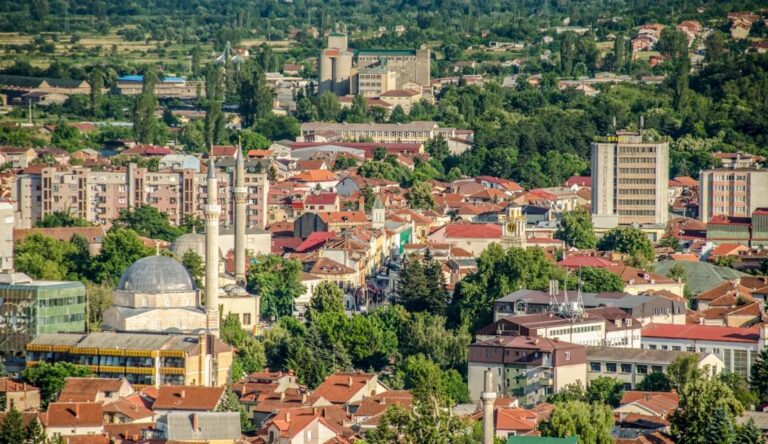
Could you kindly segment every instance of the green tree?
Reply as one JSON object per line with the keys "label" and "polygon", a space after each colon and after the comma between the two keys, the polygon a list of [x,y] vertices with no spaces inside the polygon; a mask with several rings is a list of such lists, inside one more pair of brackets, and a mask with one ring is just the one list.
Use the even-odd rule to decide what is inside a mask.
{"label": "green tree", "polygon": [[756,393],[760,403],[768,403],[768,347],[763,347],[753,362],[750,371],[750,387]]}
{"label": "green tree", "polygon": [[564,213],[554,236],[557,239],[563,240],[567,246],[579,249],[593,249],[597,244],[597,238],[595,236],[590,214],[583,208],[580,207],[572,211]]}
{"label": "green tree", "polygon": [[241,144],[244,150],[250,150],[252,149],[259,150],[268,148],[270,145],[270,141],[266,137],[261,134],[250,129],[244,129],[239,133],[241,140]]}
{"label": "green tree", "polygon": [[637,386],[637,390],[646,391],[653,391],[666,392],[670,391],[672,387],[668,376],[662,372],[650,372]]}
{"label": "green tree", "polygon": [[85,281],[86,294],[88,305],[88,331],[100,331],[103,318],[103,312],[113,304],[114,300],[114,288],[108,285],[102,284],[96,284],[89,281]]}
{"label": "green tree", "polygon": [[446,288],[447,285],[445,276],[442,270],[442,263],[433,259],[428,248],[424,258],[423,265],[424,275],[427,283],[428,295],[425,309],[433,314],[444,314],[449,301],[449,294]]}
{"label": "green tree", "polygon": [[729,387],[736,398],[744,407],[752,407],[757,405],[758,401],[757,395],[751,391],[748,383],[744,377],[736,373],[725,371],[720,374],[717,377]]}
{"label": "green tree", "polygon": [[205,109],[204,127],[206,146],[210,146],[221,143],[226,135],[225,124],[225,117],[222,111],[222,102],[217,100],[212,100],[207,102]]}
{"label": "green tree", "polygon": [[673,251],[681,251],[681,247],[679,239],[672,234],[669,230],[658,242],[657,245],[660,247],[670,248]]}
{"label": "green tree", "polygon": [[590,382],[590,383],[586,392],[586,398],[588,402],[593,403],[606,404],[617,408],[624,393],[623,383],[615,378],[601,376]]}
{"label": "green tree", "polygon": [[131,229],[141,236],[156,239],[162,239],[170,242],[174,240],[184,232],[181,228],[172,226],[169,221],[167,214],[150,205],[141,205],[132,209],[127,209],[121,210],[117,219],[115,219],[114,223],[125,228]]}
{"label": "green tree", "polygon": [[349,109],[344,114],[343,121],[350,123],[366,123],[371,121],[371,117],[368,112],[367,106],[364,97],[360,95],[355,95]]}
{"label": "green tree", "polygon": [[420,259],[416,254],[411,254],[402,261],[402,268],[398,276],[397,289],[397,301],[401,304],[409,311],[414,312],[428,310],[429,288],[424,269],[424,265]]}
{"label": "green tree", "polygon": [[344,295],[340,288],[332,282],[328,281],[323,281],[314,289],[307,312],[307,316],[310,320],[313,313],[326,313],[331,312],[343,314],[345,312],[344,303]]}
{"label": "green tree", "polygon": [[718,62],[723,60],[725,53],[725,37],[721,31],[715,30],[707,36],[705,47],[706,60],[709,62]]}
{"label": "green tree", "polygon": [[736,432],[734,441],[734,444],[764,444],[765,440],[760,430],[756,425],[753,419],[750,418],[746,423],[736,426]]}
{"label": "green tree", "polygon": [[26,432],[21,413],[12,406],[5,416],[4,420],[0,426],[0,443],[4,444],[19,443],[19,444],[24,442],[26,438]]}
{"label": "green tree", "polygon": [[300,280],[301,265],[298,261],[287,259],[274,255],[258,256],[255,262],[248,270],[248,288],[261,296],[261,316],[265,318],[291,316],[295,299],[307,290]]}
{"label": "green tree", "polygon": [[406,357],[398,371],[402,372],[405,387],[418,399],[426,401],[433,397],[451,404],[469,402],[469,394],[467,386],[458,373],[452,369],[444,371],[436,364],[422,354]]}
{"label": "green tree", "polygon": [[223,320],[221,325],[220,334],[222,341],[236,348],[236,352],[232,366],[231,372],[232,380],[237,381],[246,375],[263,369],[266,364],[266,357],[264,345],[252,335],[244,330],[237,314],[229,313]]}
{"label": "green tree", "polygon": [[134,139],[139,142],[146,143],[155,143],[159,125],[155,116],[155,110],[158,105],[154,90],[157,80],[157,75],[153,69],[148,69],[144,74],[142,91],[135,99],[133,111],[133,129]]}
{"label": "green tree", "polygon": [[238,87],[238,91],[240,99],[239,109],[243,122],[243,127],[251,127],[258,120],[267,116],[272,112],[274,95],[273,90],[267,85],[265,73],[257,63],[252,62],[248,62],[241,70],[242,75]]}
{"label": "green tree", "polygon": [[88,227],[93,225],[85,219],[75,216],[68,212],[57,211],[45,215],[44,217],[35,223],[35,227],[42,228],[67,227]]}
{"label": "green tree", "polygon": [[668,366],[666,371],[672,387],[679,391],[684,386],[690,382],[700,378],[702,375],[701,371],[698,366],[698,357],[692,353],[687,353],[678,357]]}
{"label": "green tree", "polygon": [[612,410],[608,405],[590,404],[580,401],[568,401],[568,402],[556,404],[548,420],[541,423],[540,428],[543,436],[558,437],[578,436],[579,442],[601,444],[607,444],[614,443],[610,433],[614,424]]}
{"label": "green tree", "polygon": [[95,256],[92,263],[92,273],[95,282],[114,285],[118,282],[123,272],[132,264],[139,259],[154,254],[151,248],[145,246],[135,231],[125,228],[113,226],[104,238],[99,255]]}
{"label": "green tree", "polygon": [[637,228],[631,227],[619,227],[611,230],[599,241],[598,248],[603,251],[613,251],[628,254],[636,265],[641,265],[654,259],[654,252],[652,243],[646,235],[642,231]]}
{"label": "green tree", "polygon": [[[581,291],[589,293],[612,292],[620,292],[624,290],[624,282],[619,276],[603,268],[589,267],[581,267],[578,272],[578,277],[581,281]],[[570,288],[575,288],[571,286]]]}
{"label": "green tree", "polygon": [[[29,423],[26,428],[26,437],[27,443],[32,444],[46,444],[47,438],[38,418],[34,417]],[[1,438],[0,442],[3,442]]]}
{"label": "green tree", "polygon": [[79,130],[75,127],[64,123],[59,123],[54,130],[51,139],[51,144],[55,146],[66,150],[70,152],[73,152],[83,148],[83,143],[81,139]]}
{"label": "green tree", "polygon": [[50,402],[55,400],[64,386],[65,379],[69,377],[83,377],[88,376],[92,373],[87,366],[79,365],[63,362],[59,362],[51,364],[41,362],[31,367],[27,367],[22,373],[22,378],[28,383],[40,389],[41,403],[41,407],[45,408]]}
{"label": "green tree", "polygon": [[30,0],[30,8],[29,10],[32,18],[37,21],[43,22],[50,11],[48,0]]}
{"label": "green tree", "polygon": [[101,114],[102,90],[104,87],[104,73],[101,67],[95,66],[91,72],[90,81],[90,104],[91,112],[94,117],[99,117]]}
{"label": "green tree", "polygon": [[680,398],[678,406],[669,416],[672,433],[680,442],[696,444],[712,444],[730,441],[722,441],[733,427],[734,419],[741,414],[743,408],[726,384],[717,379],[710,379],[699,378],[690,381],[678,391]]}
{"label": "green tree", "polygon": [[668,270],[667,277],[684,282],[687,280],[687,275],[686,270],[683,266],[679,264],[675,264]]}
{"label": "green tree", "polygon": [[190,274],[192,276],[195,287],[199,289],[204,288],[203,277],[204,273],[203,260],[201,256],[196,252],[191,249],[186,251],[182,257],[181,262]]}
{"label": "green tree", "polygon": [[310,122],[318,120],[318,111],[316,107],[308,97],[302,96],[297,102],[296,117],[299,121],[304,122]]}
{"label": "green tree", "polygon": [[345,324],[345,333],[340,339],[345,348],[354,367],[369,369],[380,370],[391,363],[398,353],[398,342],[395,332],[389,329],[385,325],[378,317],[367,315],[363,316],[352,316]]}
{"label": "green tree", "polygon": [[410,208],[415,209],[431,209],[435,206],[435,202],[431,186],[426,182],[417,182],[412,184],[405,194],[406,199]]}
{"label": "green tree", "polygon": [[317,97],[315,105],[318,120],[322,121],[333,122],[338,121],[341,111],[341,106],[337,96],[329,92],[324,92]]}
{"label": "green tree", "polygon": [[415,400],[410,411],[398,406],[390,407],[382,417],[380,424],[376,429],[366,433],[366,441],[372,444],[385,444],[397,442],[410,443],[436,443],[467,444],[479,442],[479,437],[475,427],[469,422],[452,415],[445,404],[442,404],[436,397],[425,400]]}
{"label": "green tree", "polygon": [[372,210],[374,202],[376,197],[374,192],[371,186],[367,184],[361,189],[361,194],[364,199],[364,211],[369,214]]}
{"label": "green tree", "polygon": [[586,392],[581,382],[578,379],[575,383],[569,384],[564,387],[556,393],[548,396],[547,401],[549,403],[555,404],[564,403],[572,401],[579,401],[586,402],[587,398]]}
{"label": "green tree", "polygon": [[447,142],[440,132],[436,137],[429,140],[425,143],[425,147],[426,151],[430,154],[431,158],[441,163],[450,155],[449,147]]}
{"label": "green tree", "polygon": [[69,267],[75,265],[70,260],[77,251],[72,243],[55,239],[37,233],[33,233],[17,244],[14,253],[16,270],[27,274],[34,279],[49,280],[73,280],[78,278],[74,270]]}

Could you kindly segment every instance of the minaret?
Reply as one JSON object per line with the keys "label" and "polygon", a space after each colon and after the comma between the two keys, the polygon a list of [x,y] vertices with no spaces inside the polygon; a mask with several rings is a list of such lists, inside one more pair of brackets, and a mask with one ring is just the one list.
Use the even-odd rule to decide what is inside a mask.
{"label": "minaret", "polygon": [[244,284],[246,279],[246,250],[245,246],[246,242],[246,211],[248,190],[245,184],[245,163],[242,148],[238,146],[236,162],[234,196],[235,204],[234,223],[235,227],[234,256],[234,273],[235,279],[238,284]]}
{"label": "minaret", "polygon": [[218,202],[218,182],[216,176],[212,151],[209,157],[207,183],[207,201],[205,207],[205,236],[206,240],[205,275],[206,305],[206,325],[208,332],[218,337],[219,333],[219,306],[218,297],[219,285],[218,281],[219,275],[219,247],[218,243],[221,208]]}
{"label": "minaret", "polygon": [[379,196],[377,195],[374,201],[372,208],[372,225],[374,229],[385,228],[385,208]]}
{"label": "minaret", "polygon": [[493,444],[495,436],[494,417],[494,408],[495,400],[497,396],[493,386],[493,371],[489,369],[485,371],[484,378],[485,383],[484,390],[481,394],[481,398],[483,406],[483,444]]}

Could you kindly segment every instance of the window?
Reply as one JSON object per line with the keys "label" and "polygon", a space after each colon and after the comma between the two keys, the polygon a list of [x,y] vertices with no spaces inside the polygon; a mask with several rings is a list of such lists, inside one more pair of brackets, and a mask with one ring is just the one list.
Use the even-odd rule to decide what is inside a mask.
{"label": "window", "polygon": [[600,372],[601,370],[601,363],[599,362],[590,362],[590,370],[596,372]]}
{"label": "window", "polygon": [[652,344],[647,347],[651,350],[656,350],[657,348],[658,347],[654,344]]}
{"label": "window", "polygon": [[249,313],[244,313],[243,316],[243,325],[250,325],[251,323],[251,314]]}
{"label": "window", "polygon": [[663,371],[662,367],[660,366],[652,366],[652,372],[657,373],[662,373]]}
{"label": "window", "polygon": [[616,363],[606,363],[606,372],[615,373],[617,368],[617,367]]}
{"label": "window", "polygon": [[720,355],[721,353],[720,349],[718,348],[713,348],[713,353],[717,355]]}
{"label": "window", "polygon": [[569,361],[571,358],[571,352],[567,352],[569,351],[565,352],[565,357],[566,361]]}
{"label": "window", "polygon": [[681,346],[672,346],[672,350],[675,351],[681,351]]}
{"label": "window", "polygon": [[666,345],[662,345],[661,348],[663,350],[668,350],[668,346]]}
{"label": "window", "polygon": [[637,365],[636,368],[638,374],[647,374],[648,372],[648,366],[646,365]]}
{"label": "window", "polygon": [[621,364],[621,372],[624,373],[631,373],[632,371],[632,364]]}

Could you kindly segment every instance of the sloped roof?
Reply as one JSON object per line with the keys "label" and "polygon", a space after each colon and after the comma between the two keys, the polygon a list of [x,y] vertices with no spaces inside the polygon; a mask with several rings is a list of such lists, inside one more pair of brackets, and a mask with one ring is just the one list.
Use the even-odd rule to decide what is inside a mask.
{"label": "sloped roof", "polygon": [[713,288],[725,280],[729,280],[747,276],[746,274],[727,267],[716,266],[710,263],[702,262],[666,260],[657,263],[655,269],[657,273],[665,275],[669,273],[673,266],[678,265],[684,269],[686,273],[685,281],[688,289],[695,294],[698,294]]}
{"label": "sloped roof", "polygon": [[64,385],[58,397],[59,401],[76,402],[95,402],[99,392],[118,392],[123,384],[123,379],[111,378],[81,377],[69,377],[65,379]]}
{"label": "sloped roof", "polygon": [[224,393],[224,387],[181,386],[172,386],[166,385],[159,388],[157,397],[153,405],[153,410],[183,410],[206,411],[213,411],[218,404]]}
{"label": "sloped roof", "polygon": [[500,226],[495,224],[447,224],[445,227],[445,238],[465,238],[488,239],[500,239],[502,234],[502,230]]}
{"label": "sloped roof", "polygon": [[720,326],[692,325],[672,325],[650,324],[641,331],[642,337],[696,340],[701,340],[742,343],[753,343],[757,344],[759,339],[759,330],[755,328],[726,327]]}
{"label": "sloped roof", "polygon": [[313,391],[313,395],[321,397],[335,404],[345,404],[367,384],[377,377],[375,374],[365,373],[348,373],[340,372],[328,376],[322,384]]}
{"label": "sloped roof", "polygon": [[53,402],[48,405],[47,411],[41,415],[41,421],[45,427],[63,428],[86,427],[97,427],[103,425],[103,411],[102,404],[95,402]]}

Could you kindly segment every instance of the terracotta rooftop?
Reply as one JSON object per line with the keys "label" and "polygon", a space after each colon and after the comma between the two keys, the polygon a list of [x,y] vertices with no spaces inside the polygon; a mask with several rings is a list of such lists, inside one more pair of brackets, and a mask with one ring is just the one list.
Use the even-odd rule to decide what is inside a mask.
{"label": "terracotta rooftop", "polygon": [[334,275],[351,274],[355,272],[353,269],[331,259],[322,257],[318,259],[311,267],[308,272],[315,275]]}
{"label": "terracotta rooftop", "polygon": [[339,372],[326,377],[323,383],[313,391],[313,395],[321,397],[334,404],[343,404],[347,403],[369,383],[376,378],[376,374],[362,373],[347,373]]}
{"label": "terracotta rooftop", "polygon": [[500,239],[502,234],[502,230],[500,226],[495,224],[447,224],[445,227],[445,238],[466,238],[489,239]]}
{"label": "terracotta rooftop", "polygon": [[112,392],[113,393],[119,392],[124,380],[115,378],[77,377],[69,377],[64,380],[64,385],[58,397],[58,401],[77,402],[96,402],[98,393]]}
{"label": "terracotta rooftop", "polygon": [[33,391],[39,391],[38,388],[24,382],[15,381],[7,377],[0,377],[0,393],[26,392]]}
{"label": "terracotta rooftop", "polygon": [[304,200],[305,205],[334,205],[338,197],[338,193],[320,193],[318,194],[311,194],[307,196]]}
{"label": "terracotta rooftop", "polygon": [[348,223],[352,224],[357,223],[367,223],[368,219],[364,211],[339,211],[337,212],[319,212],[318,215],[326,224],[331,223]]}
{"label": "terracotta rooftop", "polygon": [[337,181],[338,179],[336,175],[332,172],[327,170],[318,169],[314,170],[308,170],[301,173],[297,175],[292,177],[291,180],[295,181],[304,182],[322,182]]}
{"label": "terracotta rooftop", "polygon": [[643,329],[641,333],[643,337],[652,338],[660,338],[713,341],[743,343],[757,343],[759,339],[759,330],[755,328],[725,327],[717,326],[695,325],[672,325],[650,324]]}
{"label": "terracotta rooftop", "polygon": [[224,387],[181,386],[174,386],[166,385],[160,387],[157,396],[153,405],[153,410],[179,410],[212,411],[215,409],[222,397],[224,392]]}
{"label": "terracotta rooftop", "polygon": [[102,404],[94,402],[51,402],[48,406],[47,411],[41,414],[41,421],[45,427],[62,428],[87,427],[97,427],[102,426],[104,420]]}

